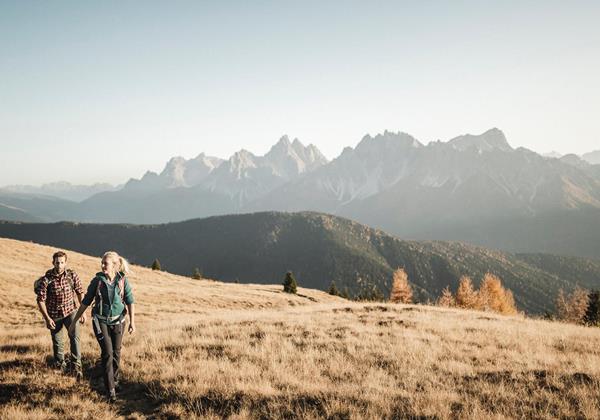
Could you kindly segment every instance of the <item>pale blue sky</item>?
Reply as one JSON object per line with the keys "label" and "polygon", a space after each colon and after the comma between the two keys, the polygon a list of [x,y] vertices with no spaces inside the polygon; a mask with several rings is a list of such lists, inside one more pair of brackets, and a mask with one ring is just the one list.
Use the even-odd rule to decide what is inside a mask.
{"label": "pale blue sky", "polygon": [[328,158],[335,158],[345,146],[354,146],[364,134],[398,130],[410,133],[425,143],[466,133],[480,133],[494,126],[504,130],[512,146],[523,146],[541,152],[582,153],[600,148],[600,1],[534,1],[295,2],[101,1],[0,1],[0,184],[34,184],[62,180],[74,183],[109,182],[118,184],[149,170],[159,171],[170,157],[180,155],[190,159],[201,152],[226,158],[241,147],[262,155],[284,134],[318,146]]}

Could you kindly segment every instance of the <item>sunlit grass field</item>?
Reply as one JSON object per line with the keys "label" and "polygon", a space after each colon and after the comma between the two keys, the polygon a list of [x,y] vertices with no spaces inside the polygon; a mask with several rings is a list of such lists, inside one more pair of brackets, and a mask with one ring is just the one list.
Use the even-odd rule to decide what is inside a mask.
{"label": "sunlit grass field", "polygon": [[[600,329],[472,311],[425,306],[350,302],[319,291],[299,288],[297,296],[282,293],[281,285],[243,285],[191,279],[134,266],[131,278],[136,299],[137,333],[125,336],[122,354],[123,390],[117,403],[110,405],[102,396],[102,380],[95,366],[100,353],[88,320],[82,338],[85,378],[82,383],[50,369],[51,340],[37,309],[31,283],[49,267],[54,248],[0,238],[0,418],[232,418],[443,418],[600,418]],[[69,263],[87,283],[98,269],[100,259],[69,252]]]}

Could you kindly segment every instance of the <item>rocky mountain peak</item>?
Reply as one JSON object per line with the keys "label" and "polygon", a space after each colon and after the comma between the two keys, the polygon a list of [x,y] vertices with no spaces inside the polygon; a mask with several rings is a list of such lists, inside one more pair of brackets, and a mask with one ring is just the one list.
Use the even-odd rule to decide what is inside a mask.
{"label": "rocky mountain peak", "polygon": [[466,134],[452,139],[447,143],[457,150],[462,151],[473,149],[479,152],[488,152],[494,150],[509,151],[513,151],[512,147],[509,144],[503,132],[497,128],[493,128],[479,135]]}
{"label": "rocky mountain peak", "polygon": [[395,133],[387,130],[385,130],[383,134],[378,134],[374,137],[368,134],[363,137],[357,146],[355,150],[359,152],[374,148],[379,149],[383,149],[389,151],[407,148],[418,148],[424,146],[412,136],[403,132],[399,132]]}
{"label": "rocky mountain peak", "polygon": [[244,168],[256,167],[258,158],[252,153],[245,149],[241,149],[240,151],[234,153],[230,158],[228,162],[231,171],[235,172],[240,170]]}

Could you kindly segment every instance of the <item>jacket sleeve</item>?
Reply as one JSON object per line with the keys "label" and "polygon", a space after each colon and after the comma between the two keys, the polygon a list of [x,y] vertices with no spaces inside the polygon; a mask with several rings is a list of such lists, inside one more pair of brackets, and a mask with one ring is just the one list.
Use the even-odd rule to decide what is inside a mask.
{"label": "jacket sleeve", "polygon": [[125,279],[124,288],[125,288],[124,297],[125,304],[133,304],[134,302],[134,298],[131,286],[129,282],[128,278]]}
{"label": "jacket sleeve", "polygon": [[93,278],[88,286],[87,291],[85,295],[82,300],[82,304],[87,305],[85,306],[90,306],[94,299],[96,292],[98,281],[99,281],[97,277]]}

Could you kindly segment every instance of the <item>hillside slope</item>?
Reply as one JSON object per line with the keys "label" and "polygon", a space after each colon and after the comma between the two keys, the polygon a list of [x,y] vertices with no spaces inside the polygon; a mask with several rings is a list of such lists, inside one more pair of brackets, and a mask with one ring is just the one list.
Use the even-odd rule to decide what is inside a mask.
{"label": "hillside slope", "polygon": [[[68,223],[36,224],[0,223],[0,236],[60,246],[97,256],[109,249],[115,249],[138,264],[149,265],[158,257],[164,270],[189,276],[197,266],[205,276],[231,282],[254,283],[281,283],[286,271],[292,270],[302,286],[324,290],[334,281],[340,289],[347,288],[351,294],[359,293],[373,284],[387,295],[393,270],[399,267],[406,269],[419,301],[435,300],[446,286],[456,290],[461,275],[471,275],[476,285],[486,272],[491,272],[501,277],[505,285],[513,291],[519,309],[538,314],[553,310],[553,301],[560,288],[571,290],[577,285],[590,289],[600,287],[600,266],[591,263],[588,275],[574,278],[566,271],[544,271],[544,265],[530,263],[522,257],[460,243],[403,241],[380,231],[343,218],[317,213],[266,213],[214,217],[161,225],[112,225]],[[576,265],[581,260],[562,257]],[[553,260],[554,256],[546,256],[545,261]]]}
{"label": "hillside slope", "polygon": [[[89,323],[83,328],[82,342],[85,377],[81,384],[48,368],[51,341],[37,312],[30,283],[47,268],[53,248],[0,238],[0,418],[31,419],[60,418],[242,418],[405,418],[409,417],[464,418],[598,418],[600,414],[600,330],[515,317],[503,317],[487,313],[413,305],[365,304],[345,301],[314,290],[300,289],[301,296],[282,295],[280,286],[226,284],[209,281],[199,281],[134,266],[133,282],[138,316],[137,333],[124,339],[122,389],[118,403],[109,406],[101,396],[101,378],[94,364],[99,354]],[[89,278],[96,270],[99,259],[68,251],[70,264],[77,267],[83,278]]]}

